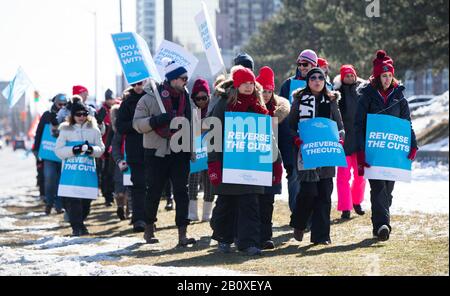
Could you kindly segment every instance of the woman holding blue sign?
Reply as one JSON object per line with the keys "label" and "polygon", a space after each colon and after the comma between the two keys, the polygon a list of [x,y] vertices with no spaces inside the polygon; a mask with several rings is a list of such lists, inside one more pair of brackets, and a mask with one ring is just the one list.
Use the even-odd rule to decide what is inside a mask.
{"label": "woman holding blue sign", "polygon": [[[210,221],[212,211],[212,207],[214,200],[214,196],[211,192],[211,184],[208,177],[207,170],[205,170],[198,172],[192,172],[192,163],[191,166],[191,172],[189,176],[189,186],[188,190],[189,196],[189,220],[194,221],[199,221],[198,212],[198,202],[197,198],[200,181],[202,181],[204,192],[204,201],[203,206],[202,221]],[[208,106],[210,101],[210,90],[208,81],[200,78],[195,81],[191,94],[191,98],[196,106],[200,109],[201,115],[201,119],[204,119],[207,115]]]}
{"label": "woman holding blue sign", "polygon": [[[213,186],[213,193],[219,195],[212,215],[211,224],[213,231],[212,239],[219,241],[219,252],[227,253],[231,252],[231,244],[236,240],[237,248],[246,254],[252,256],[261,254],[260,243],[260,229],[259,200],[261,195],[264,194],[264,187],[255,185],[246,185],[222,183],[222,172],[224,153],[213,151],[208,154],[208,172],[209,178]],[[232,75],[232,80],[227,80],[217,86],[216,91],[221,97],[215,106],[212,112],[212,116],[221,120],[223,128],[225,121],[225,112],[246,112],[263,114],[267,115],[269,113],[262,100],[260,92],[255,86],[255,76],[251,70],[243,67],[237,69]],[[222,137],[225,137],[224,133],[222,129]]]}
{"label": "woman holding blue sign", "polygon": [[[67,121],[61,124],[59,137],[57,139],[55,152],[57,156],[64,160],[64,165],[60,184],[59,193],[64,192],[65,203],[73,233],[73,236],[80,236],[89,234],[84,222],[90,211],[90,206],[92,199],[95,199],[98,192],[97,175],[95,169],[95,162],[91,159],[100,157],[104,152],[105,147],[102,141],[101,133],[94,117],[90,116],[88,107],[83,103],[79,101],[72,104],[71,113]],[[64,176],[66,165],[75,172],[81,172],[85,179],[81,180],[74,180],[67,186],[63,180],[70,179],[70,176]],[[80,195],[85,184],[96,184],[97,188],[92,188],[93,196],[88,196]],[[71,161],[80,156],[87,156],[87,158],[81,161],[73,162],[75,166],[71,166]],[[69,190],[63,191],[61,185],[66,186]],[[65,172],[70,174],[70,170]]]}
{"label": "woman holding blue sign", "polygon": [[[330,244],[330,226],[331,196],[333,189],[333,179],[335,176],[335,167],[323,167],[306,170],[298,165],[298,180],[300,183],[300,191],[297,197],[294,210],[291,216],[290,226],[294,228],[294,238],[299,241],[302,241],[304,233],[307,227],[308,221],[312,215],[311,238],[311,242],[317,244]],[[337,103],[339,95],[331,92],[326,88],[325,74],[321,68],[313,68],[308,72],[306,77],[307,85],[306,89],[301,89],[293,93],[294,100],[289,117],[291,131],[295,139],[295,144],[298,152],[302,143],[299,134],[298,126],[300,122],[319,117],[329,118],[336,122],[342,144],[345,133],[341,115]],[[297,159],[301,156],[297,152]]]}
{"label": "woman holding blue sign", "polygon": [[[355,127],[358,144],[358,172],[360,176],[364,176],[364,168],[371,167],[366,161],[365,149],[366,137],[367,114],[381,114],[388,115],[411,121],[409,106],[407,101],[404,96],[403,92],[405,89],[394,77],[395,72],[392,59],[382,50],[378,50],[373,61],[373,71],[369,83],[364,84],[358,89],[359,95],[358,109],[355,120]],[[369,179],[371,190],[372,220],[373,230],[373,235],[382,241],[388,240],[392,229],[390,222],[390,216],[389,209],[392,203],[392,194],[395,182],[394,181]],[[418,148],[414,131],[411,125],[411,146],[407,157],[411,161],[415,159]]]}

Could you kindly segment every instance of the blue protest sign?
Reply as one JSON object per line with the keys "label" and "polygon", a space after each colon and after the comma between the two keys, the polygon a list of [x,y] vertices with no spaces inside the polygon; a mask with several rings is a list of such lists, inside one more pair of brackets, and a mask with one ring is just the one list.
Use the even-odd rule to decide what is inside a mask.
{"label": "blue protest sign", "polygon": [[122,33],[112,34],[112,38],[116,49],[117,54],[120,60],[123,72],[128,83],[131,84],[139,82],[151,77],[157,81],[161,80],[147,45],[139,35],[133,32],[124,32]]}
{"label": "blue protest sign", "polygon": [[38,157],[42,159],[47,160],[58,162],[61,162],[61,158],[57,157],[54,151],[56,146],[56,142],[57,138],[51,135],[51,126],[50,124],[46,124],[44,128],[41,140],[41,143],[39,148]]}
{"label": "blue protest sign", "polygon": [[303,160],[304,169],[309,169],[321,167],[333,167],[331,166],[347,167],[347,163],[344,150],[342,146],[339,142],[339,135],[336,122],[327,118],[316,117],[318,118],[305,120],[299,123],[299,131],[300,137],[303,141],[301,148],[301,153]]}
{"label": "blue protest sign", "polygon": [[365,151],[367,163],[372,167],[365,169],[365,177],[368,179],[373,179],[410,182],[411,178],[411,162],[407,157],[409,153],[411,144],[411,127],[409,121],[388,115],[374,114],[368,114],[367,117]]}
{"label": "blue protest sign", "polygon": [[203,134],[195,138],[195,145],[196,161],[191,161],[190,164],[190,173],[194,173],[203,171],[208,169],[207,160],[207,145],[203,140],[205,134]]}
{"label": "blue protest sign", "polygon": [[296,90],[300,88],[305,88],[306,86],[306,81],[304,80],[291,79],[290,85],[289,96],[289,100],[292,104],[293,100],[293,98],[292,93]]}
{"label": "blue protest sign", "polygon": [[225,122],[223,168],[223,183],[272,186],[272,165],[273,161],[272,144],[272,129],[271,116],[252,113],[240,112],[225,112]]}
{"label": "blue protest sign", "polygon": [[[62,167],[60,181],[58,189],[58,196],[71,197],[87,199],[96,199],[98,194],[98,179],[96,169],[95,159],[91,156],[80,154],[80,155],[65,159],[62,164]],[[81,142],[69,142],[65,145],[71,146],[83,143]]]}
{"label": "blue protest sign", "polygon": [[[128,165],[128,169],[127,170],[123,172],[123,185],[126,186],[133,186],[133,184],[131,180],[131,169]],[[126,162],[126,150],[124,153],[124,159]]]}

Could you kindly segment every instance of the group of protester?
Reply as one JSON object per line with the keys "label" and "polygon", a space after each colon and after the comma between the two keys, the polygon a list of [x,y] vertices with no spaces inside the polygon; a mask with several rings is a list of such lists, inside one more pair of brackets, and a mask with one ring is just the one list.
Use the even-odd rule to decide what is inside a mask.
{"label": "group of protester", "polygon": [[[178,229],[178,245],[185,246],[195,244],[196,240],[188,236],[187,229],[191,221],[210,221],[213,239],[218,241],[218,251],[226,253],[231,252],[233,243],[241,251],[249,255],[259,255],[265,249],[276,248],[272,238],[272,219],[275,195],[281,194],[283,171],[286,175],[293,237],[301,242],[305,232],[311,230],[311,242],[317,244],[331,244],[330,230],[331,198],[336,167],[324,167],[306,170],[299,165],[300,148],[303,143],[298,128],[299,122],[312,118],[323,117],[336,121],[348,166],[337,168],[338,211],[342,212],[341,219],[350,219],[352,209],[359,215],[365,215],[362,205],[365,189],[364,169],[369,167],[365,159],[365,135],[367,114],[386,114],[410,121],[409,106],[403,95],[404,88],[395,78],[393,60],[381,49],[373,60],[372,76],[367,80],[361,79],[352,65],[342,65],[339,74],[332,82],[329,78],[329,63],[311,50],[303,50],[297,58],[295,75],[285,80],[280,89],[279,95],[275,94],[274,71],[265,65],[255,75],[253,59],[247,53],[238,54],[229,75],[217,76],[211,91],[208,81],[200,78],[194,82],[191,92],[187,92],[188,70],[174,61],[166,65],[164,82],[160,83],[142,81],[131,85],[120,98],[114,98],[110,89],[105,94],[105,101],[99,110],[86,104],[88,93],[85,87],[73,86],[73,96],[69,99],[63,94],[56,95],[50,110],[44,113],[39,124],[33,149],[37,156],[45,125],[50,125],[53,136],[57,138],[55,152],[60,159],[65,160],[78,155],[85,155],[96,158],[101,190],[107,206],[112,205],[115,196],[118,216],[122,221],[130,217],[134,232],[144,232],[144,240],[150,244],[157,243],[156,230],[157,215],[161,197],[169,198],[165,209],[172,209],[172,192],[175,205],[175,223]],[[223,151],[208,151],[208,168],[191,174],[190,164],[194,159],[192,152],[174,151],[171,142],[180,130],[170,125],[173,119],[184,118],[191,122],[197,111],[205,121],[209,116],[218,119],[224,127],[225,112],[244,112],[266,115],[276,118],[278,133],[273,151],[272,186],[230,184],[223,182]],[[58,214],[66,211],[75,236],[89,234],[85,224],[90,208],[90,199],[57,196],[62,162],[43,160],[46,214],[50,214],[53,206]],[[372,211],[373,235],[382,241],[388,240],[392,229],[389,212],[392,201],[393,181],[369,180]],[[408,158],[414,161],[417,148],[414,132],[411,127],[411,147]],[[203,191],[203,211],[199,217],[197,198],[200,187]],[[123,184],[126,171],[131,173],[131,184]]]}

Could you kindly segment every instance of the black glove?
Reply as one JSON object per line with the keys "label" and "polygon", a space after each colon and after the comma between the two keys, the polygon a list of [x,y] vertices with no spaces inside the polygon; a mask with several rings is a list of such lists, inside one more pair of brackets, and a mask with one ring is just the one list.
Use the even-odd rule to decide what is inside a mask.
{"label": "black glove", "polygon": [[77,145],[73,146],[72,151],[74,155],[78,155],[81,154],[82,150],[82,145],[80,144],[81,145]]}
{"label": "black glove", "polygon": [[83,144],[88,145],[88,147],[85,153],[88,155],[91,155],[93,152],[93,147],[90,145],[89,145],[88,141],[84,141],[86,142]]}
{"label": "black glove", "polygon": [[105,118],[107,114],[106,109],[104,108],[102,108],[97,112],[95,117],[96,117],[97,122],[99,125],[103,123],[103,121]]}
{"label": "black glove", "polygon": [[170,124],[172,117],[169,113],[162,113],[162,114],[155,116],[154,116],[149,119],[149,123],[153,130],[154,129]]}
{"label": "black glove", "polygon": [[58,138],[60,132],[59,129],[53,129],[52,127],[51,134],[52,136],[56,138]]}

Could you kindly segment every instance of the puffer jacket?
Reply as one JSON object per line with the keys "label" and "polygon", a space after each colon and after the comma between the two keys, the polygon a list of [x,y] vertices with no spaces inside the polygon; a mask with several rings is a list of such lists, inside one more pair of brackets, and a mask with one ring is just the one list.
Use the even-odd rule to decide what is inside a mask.
{"label": "puffer jacket", "polygon": [[[380,114],[389,115],[403,119],[405,119],[411,122],[409,106],[403,92],[405,88],[402,84],[395,87],[387,99],[386,104],[383,98],[370,82],[368,82],[361,85],[358,89],[359,98],[358,103],[358,107],[355,119],[355,130],[358,148],[357,146],[358,151],[365,151],[365,142],[367,118],[367,114]],[[418,148],[414,130],[411,123],[411,148]]]}
{"label": "puffer jacket", "polygon": [[66,142],[80,142],[84,143],[86,140],[93,148],[93,152],[92,157],[99,158],[104,153],[105,147],[102,140],[102,136],[100,131],[97,125],[95,118],[89,116],[88,121],[81,125],[79,124],[70,125],[68,121],[61,124],[59,128],[60,132],[56,142],[55,154],[63,160],[67,158],[74,157],[72,149],[73,146],[66,146]]}

